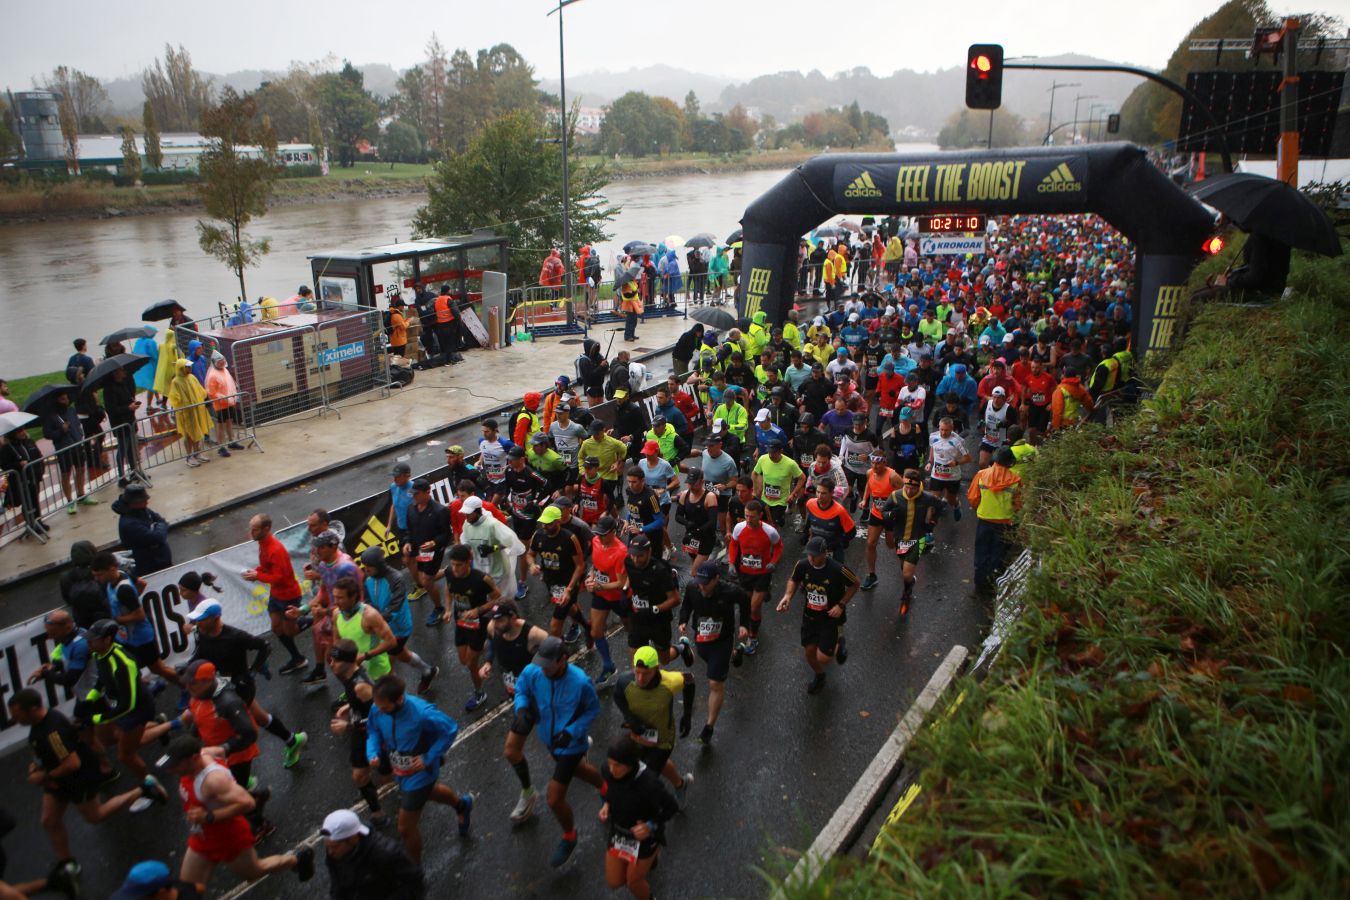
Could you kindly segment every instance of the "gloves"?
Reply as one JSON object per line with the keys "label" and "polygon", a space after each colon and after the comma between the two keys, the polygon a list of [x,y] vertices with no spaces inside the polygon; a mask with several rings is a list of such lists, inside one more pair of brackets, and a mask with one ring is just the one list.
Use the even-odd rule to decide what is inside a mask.
{"label": "gloves", "polygon": [[770,574],[774,573],[776,567],[776,563],[769,563],[766,567],[766,572]]}
{"label": "gloves", "polygon": [[477,547],[478,556],[486,558],[489,557],[495,552],[495,545],[482,544]]}
{"label": "gloves", "polygon": [[688,737],[691,731],[692,722],[691,719],[691,715],[685,714],[681,719],[679,726],[679,737],[684,738]]}
{"label": "gloves", "polygon": [[571,744],[572,740],[571,734],[564,730],[560,732],[554,737],[551,745],[551,749],[556,750],[561,750],[565,749]]}

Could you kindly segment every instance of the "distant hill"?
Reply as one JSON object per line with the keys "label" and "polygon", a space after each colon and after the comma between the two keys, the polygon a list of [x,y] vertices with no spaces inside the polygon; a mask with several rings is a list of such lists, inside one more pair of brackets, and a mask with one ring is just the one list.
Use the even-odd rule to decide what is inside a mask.
{"label": "distant hill", "polygon": [[[774,116],[780,123],[795,120],[808,112],[826,107],[846,105],[857,100],[861,107],[884,115],[895,132],[908,128],[931,134],[939,130],[947,117],[964,105],[964,69],[959,66],[930,73],[900,70],[882,77],[863,67],[827,76],[816,69],[808,73],[788,72],[760,76],[745,83],[729,85],[719,95],[717,107],[729,108],[737,103]],[[1115,111],[1140,80],[1132,76],[1107,73],[1014,71],[1004,73],[1003,106],[1020,116],[1044,123],[1049,109],[1051,83],[1076,83],[1082,86],[1060,88],[1055,95],[1055,123],[1071,120],[1075,95],[1094,95],[1079,104],[1079,116],[1086,121],[1092,103],[1109,104]],[[1109,60],[1077,55],[1041,58],[1037,62],[1056,64],[1111,64]]]}
{"label": "distant hill", "polygon": [[[652,96],[664,96],[682,105],[689,90],[695,91],[703,107],[717,108],[717,98],[730,83],[730,79],[698,73],[663,64],[659,64],[621,72],[610,72],[602,70],[568,76],[567,84],[569,104],[579,95],[583,106],[603,106],[630,91],[641,91]],[[557,94],[559,87],[558,79],[541,79],[540,89]]]}

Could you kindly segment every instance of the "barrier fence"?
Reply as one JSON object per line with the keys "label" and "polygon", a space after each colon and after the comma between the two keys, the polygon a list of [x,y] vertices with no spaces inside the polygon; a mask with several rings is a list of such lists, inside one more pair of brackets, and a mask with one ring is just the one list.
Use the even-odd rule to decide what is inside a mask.
{"label": "barrier fence", "polygon": [[0,512],[0,548],[29,533],[27,522],[30,511],[26,504],[27,494],[23,491],[20,481],[20,473],[15,470],[0,471],[0,498],[3,502]]}
{"label": "barrier fence", "polygon": [[[232,442],[246,449],[253,448],[262,449],[257,439],[252,396],[241,392],[227,397],[202,402],[188,407],[164,410],[138,417],[135,422],[135,440],[131,442],[135,458],[135,468],[139,471],[152,467],[186,459],[189,455],[206,452]],[[195,415],[200,409],[211,419],[211,428],[204,439],[190,451],[187,442],[178,430],[178,415]],[[222,436],[217,430],[217,423],[223,416],[230,427]],[[215,408],[216,403],[233,402],[226,412],[220,414]],[[215,441],[218,436],[224,437],[223,441]]]}

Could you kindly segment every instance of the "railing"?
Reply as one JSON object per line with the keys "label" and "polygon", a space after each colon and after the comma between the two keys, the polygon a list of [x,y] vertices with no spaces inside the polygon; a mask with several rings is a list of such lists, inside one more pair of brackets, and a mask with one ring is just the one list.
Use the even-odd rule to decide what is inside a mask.
{"label": "railing", "polygon": [[[89,466],[90,461],[103,462],[107,454],[116,451],[103,445],[105,437],[111,434],[119,443],[134,441],[131,424],[122,424],[57,451],[15,473],[27,532],[45,543],[47,538],[44,528],[33,526],[62,508],[78,503],[119,478],[118,468],[115,464]],[[144,480],[138,460],[127,460],[131,468],[122,470]],[[62,473],[63,466],[69,473],[69,495],[63,482]],[[36,477],[31,474],[35,467],[41,466]]]}
{"label": "railing", "polygon": [[[262,449],[257,439],[253,403],[250,395],[241,392],[223,398],[205,400],[200,403],[178,409],[168,409],[136,418],[136,469],[140,470],[186,459],[189,455],[197,455],[226,446],[233,441],[245,449],[253,448]],[[187,442],[177,429],[177,416],[193,411],[201,408],[211,420],[211,428],[196,448],[189,449]],[[215,408],[217,402],[234,401],[228,412],[231,437],[222,442],[213,440],[218,420]]]}
{"label": "railing", "polygon": [[22,487],[20,472],[13,470],[4,470],[0,475],[0,516],[0,546],[4,546],[30,533],[29,528],[29,518],[32,513],[28,505],[27,494]]}

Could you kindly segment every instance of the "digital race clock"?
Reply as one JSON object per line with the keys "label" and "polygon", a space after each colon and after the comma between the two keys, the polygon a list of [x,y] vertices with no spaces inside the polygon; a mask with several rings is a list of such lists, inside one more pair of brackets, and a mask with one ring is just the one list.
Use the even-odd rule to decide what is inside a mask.
{"label": "digital race clock", "polygon": [[987,218],[984,214],[942,214],[917,216],[917,230],[922,233],[935,233],[939,234],[950,233],[981,232],[985,231]]}

